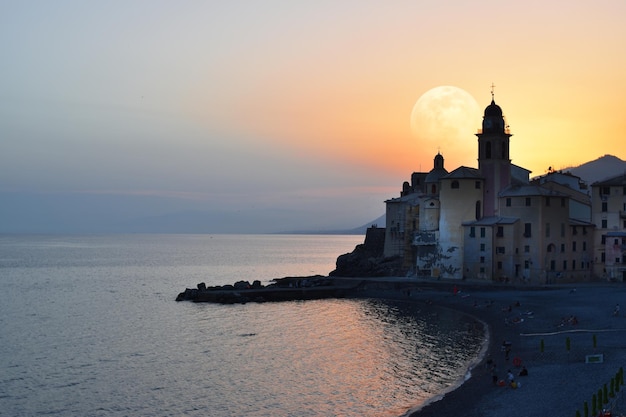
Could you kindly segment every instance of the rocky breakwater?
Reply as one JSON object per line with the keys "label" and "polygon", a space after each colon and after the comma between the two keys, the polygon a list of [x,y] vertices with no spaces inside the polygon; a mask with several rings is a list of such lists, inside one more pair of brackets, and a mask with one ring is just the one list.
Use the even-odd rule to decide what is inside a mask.
{"label": "rocky breakwater", "polygon": [[282,301],[345,297],[355,287],[355,283],[343,281],[319,275],[304,277],[289,277],[273,279],[271,284],[264,286],[257,279],[251,284],[247,281],[238,281],[232,285],[214,286],[208,287],[203,283],[199,283],[196,288],[188,288],[177,296],[176,301],[209,302],[227,304],[253,302],[261,302]]}

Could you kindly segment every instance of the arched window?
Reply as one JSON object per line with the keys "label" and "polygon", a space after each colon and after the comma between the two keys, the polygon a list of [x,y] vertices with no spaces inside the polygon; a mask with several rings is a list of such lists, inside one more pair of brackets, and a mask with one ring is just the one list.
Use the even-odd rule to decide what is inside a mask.
{"label": "arched window", "polygon": [[491,142],[486,142],[486,157],[487,159],[491,159],[492,150],[492,146]]}
{"label": "arched window", "polygon": [[431,194],[436,194],[436,185],[434,184],[432,184],[431,189]]}
{"label": "arched window", "polygon": [[475,216],[476,220],[480,220],[482,216],[481,213],[481,201],[479,200],[480,201],[476,201],[475,208]]}
{"label": "arched window", "polygon": [[453,180],[451,184],[451,188],[454,189],[458,189],[460,187],[459,182],[458,180]]}

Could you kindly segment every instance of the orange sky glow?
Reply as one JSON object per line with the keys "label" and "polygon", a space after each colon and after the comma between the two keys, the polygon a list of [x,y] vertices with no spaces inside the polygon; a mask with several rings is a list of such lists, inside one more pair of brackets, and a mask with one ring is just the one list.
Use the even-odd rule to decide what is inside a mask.
{"label": "orange sky glow", "polygon": [[[338,213],[336,223],[365,221],[384,212],[384,200],[397,196],[413,171],[430,171],[437,151],[443,154],[448,171],[463,165],[477,168],[477,133],[483,109],[491,102],[491,86],[511,128],[511,162],[532,171],[533,176],[579,164],[610,154],[626,160],[626,143],[620,136],[626,129],[626,24],[626,2],[619,0],[552,2],[530,0],[525,2],[437,0],[291,2],[286,0],[215,2],[136,2],[78,3],[62,0],[58,2],[10,3],[0,4],[0,50],[4,51],[0,87],[0,137],[6,140],[0,158],[0,192],[117,192],[121,195],[191,196],[214,209],[233,211],[244,205],[272,210],[285,207],[330,212],[318,218],[328,219]],[[411,127],[411,110],[422,95],[439,86],[454,86],[472,95],[481,110],[462,138],[417,137]]]}
{"label": "orange sky glow", "polygon": [[[271,137],[282,145],[304,152],[366,165],[376,170],[407,176],[413,171],[430,169],[437,148],[416,143],[409,128],[409,116],[413,105],[423,92],[441,85],[453,85],[469,92],[483,109],[490,103],[490,84],[495,83],[495,100],[502,107],[513,134],[511,149],[513,162],[533,171],[533,175],[542,175],[549,166],[560,168],[579,164],[609,153],[625,159],[626,145],[618,139],[626,124],[620,110],[626,106],[626,53],[626,29],[620,20],[626,13],[626,4],[616,1],[601,1],[597,3],[575,2],[566,4],[481,2],[449,9],[431,3],[424,11],[417,6],[395,7],[379,16],[381,8],[369,3],[353,16],[351,10],[332,10],[339,16],[320,20],[328,25],[323,28],[285,28],[285,37],[256,40],[255,45],[265,52],[235,54],[227,72],[232,75],[231,66],[239,67],[243,93],[234,96],[230,90],[222,92],[230,100],[220,101],[220,112],[231,111],[229,125],[241,121],[241,129]],[[211,105],[194,93],[187,98],[194,103],[196,115],[211,115]],[[446,167],[453,168],[460,165],[477,166],[474,155],[461,158],[446,158]],[[475,130],[467,132],[467,141],[476,146]],[[441,148],[444,157],[452,150]]]}

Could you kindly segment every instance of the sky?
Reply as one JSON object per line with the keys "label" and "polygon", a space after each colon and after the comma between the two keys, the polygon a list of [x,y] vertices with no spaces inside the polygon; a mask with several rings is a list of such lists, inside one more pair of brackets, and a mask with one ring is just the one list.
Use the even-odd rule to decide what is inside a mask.
{"label": "sky", "polygon": [[[550,166],[557,169],[578,165],[609,153],[625,160],[626,104],[626,2],[619,0],[553,2],[539,1],[365,1],[359,0],[300,2],[281,0],[253,1],[5,1],[0,2],[0,161],[0,232],[125,230],[122,225],[161,223],[184,212],[188,221],[233,225],[229,230],[198,228],[203,231],[269,231],[357,227],[385,213],[384,201],[397,196],[412,172],[432,170],[434,156],[441,151],[448,171],[461,165],[477,167],[476,135],[484,108],[490,103],[492,89],[512,131],[510,151],[513,162],[541,176]],[[472,95],[480,109],[473,126],[457,141],[419,137],[411,127],[411,113],[420,96],[439,86],[454,86]]]}

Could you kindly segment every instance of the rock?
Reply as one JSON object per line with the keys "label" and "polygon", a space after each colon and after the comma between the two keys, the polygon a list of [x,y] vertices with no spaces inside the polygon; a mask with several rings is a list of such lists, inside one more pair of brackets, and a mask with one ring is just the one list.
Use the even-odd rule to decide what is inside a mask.
{"label": "rock", "polygon": [[407,270],[403,266],[403,260],[401,256],[389,257],[384,257],[384,228],[370,227],[366,233],[365,242],[356,246],[354,250],[350,253],[341,255],[337,258],[336,265],[336,269],[328,274],[331,276],[342,277],[372,277],[395,276],[406,276]]}
{"label": "rock", "polygon": [[233,285],[234,287],[234,289],[239,290],[249,289],[251,286],[249,282],[247,281],[238,281]]}

